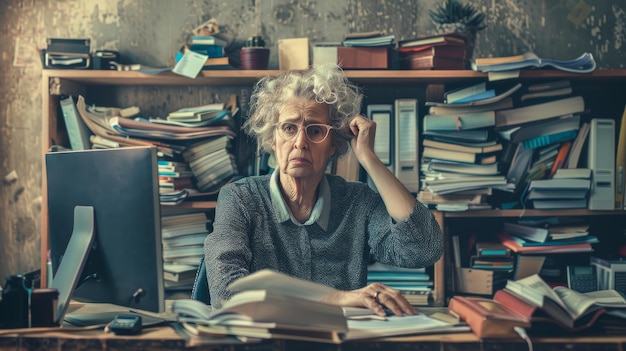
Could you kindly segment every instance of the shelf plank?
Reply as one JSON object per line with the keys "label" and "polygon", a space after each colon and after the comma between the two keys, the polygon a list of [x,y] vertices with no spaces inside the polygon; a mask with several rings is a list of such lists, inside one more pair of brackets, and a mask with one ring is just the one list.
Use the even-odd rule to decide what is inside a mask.
{"label": "shelf plank", "polygon": [[597,216],[601,215],[620,216],[626,216],[626,211],[622,210],[603,210],[573,209],[551,210],[521,209],[503,210],[495,209],[493,210],[481,210],[457,212],[443,212],[441,217],[448,218],[467,218],[471,217],[492,218],[517,217],[519,218],[526,217],[549,217],[558,216],[562,217],[581,216]]}
{"label": "shelf plank", "polygon": [[215,209],[218,202],[214,201],[185,201],[180,204],[176,205],[162,205],[161,204],[162,208],[183,209]]}
{"label": "shelf plank", "polygon": [[[147,74],[134,71],[88,70],[43,70],[43,79],[56,78],[89,85],[153,85],[172,86],[203,85],[223,85],[228,86],[253,84],[260,78],[266,76],[275,76],[283,71],[277,70],[205,70],[195,79],[187,78],[170,72],[157,74]],[[477,80],[486,78],[488,74],[469,70],[345,70],[346,76],[355,83],[374,83],[379,84],[400,83],[439,83]],[[520,79],[570,79],[580,81],[600,81],[623,80],[626,76],[626,70],[599,70],[586,74],[571,73],[558,70],[545,70],[520,70]]]}

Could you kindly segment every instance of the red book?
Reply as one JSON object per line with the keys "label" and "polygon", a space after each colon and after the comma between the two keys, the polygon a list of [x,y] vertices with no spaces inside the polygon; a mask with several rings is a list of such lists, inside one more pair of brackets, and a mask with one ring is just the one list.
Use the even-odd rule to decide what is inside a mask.
{"label": "red book", "polygon": [[465,59],[466,54],[466,50],[465,46],[461,45],[426,45],[428,46],[410,47],[401,47],[396,50],[399,52],[400,57],[418,57],[431,56],[452,58],[461,59]]}
{"label": "red book", "polygon": [[402,40],[398,42],[398,47],[412,47],[430,45],[444,45],[448,44],[453,45],[458,45],[465,46],[466,42],[465,38],[461,34],[454,32],[450,32],[452,33],[441,34],[410,39]]}
{"label": "red book", "polygon": [[528,319],[519,315],[505,305],[497,301],[488,298],[457,296],[453,296],[448,305],[448,309],[451,314],[459,316],[460,319],[464,321],[479,338],[503,338],[518,337],[517,333],[512,329],[515,327],[529,328],[531,324]]}
{"label": "red book", "polygon": [[412,57],[408,57],[400,58],[400,67],[404,69],[423,69],[456,70],[462,70],[466,68],[466,63],[464,59],[458,58],[450,58],[433,56]]}
{"label": "red book", "polygon": [[512,238],[510,235],[505,232],[499,232],[497,235],[499,240],[505,247],[510,248],[513,252],[522,253],[561,253],[584,252],[591,252],[593,249],[590,243],[568,244],[557,244],[537,246],[523,246]]}
{"label": "red book", "polygon": [[550,173],[549,171],[548,179],[551,179],[559,168],[562,168],[564,163],[567,159],[570,150],[572,145],[572,140],[568,140],[563,142],[560,147],[552,167]]}

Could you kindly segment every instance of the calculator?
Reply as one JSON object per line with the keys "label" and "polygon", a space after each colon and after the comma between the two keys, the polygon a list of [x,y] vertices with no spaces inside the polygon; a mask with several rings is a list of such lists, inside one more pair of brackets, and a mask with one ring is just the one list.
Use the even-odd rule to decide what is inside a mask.
{"label": "calculator", "polygon": [[121,314],[116,316],[114,320],[110,323],[109,327],[111,331],[118,335],[137,335],[141,333],[142,327],[142,320],[141,316],[136,315],[132,314]]}
{"label": "calculator", "polygon": [[567,277],[568,287],[573,290],[583,293],[598,290],[597,282],[597,278],[596,274],[595,267],[589,265],[587,266],[567,266]]}

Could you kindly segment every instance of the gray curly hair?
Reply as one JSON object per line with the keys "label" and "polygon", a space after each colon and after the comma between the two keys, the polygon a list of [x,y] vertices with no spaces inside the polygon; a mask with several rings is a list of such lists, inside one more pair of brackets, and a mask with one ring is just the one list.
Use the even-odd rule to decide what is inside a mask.
{"label": "gray curly hair", "polygon": [[[242,128],[247,134],[256,139],[259,151],[273,154],[272,145],[275,136],[274,132],[275,124],[278,120],[279,111],[287,100],[294,98],[302,98],[327,104],[329,109],[330,125],[336,128],[342,129],[347,127],[351,118],[360,113],[362,95],[359,88],[348,80],[339,66],[332,64],[326,64],[313,67],[306,70],[294,70],[282,73],[274,77],[263,77],[255,84],[250,103],[249,117],[244,123]],[[339,157],[348,151],[349,142],[346,138],[332,138],[336,151],[334,157]]]}

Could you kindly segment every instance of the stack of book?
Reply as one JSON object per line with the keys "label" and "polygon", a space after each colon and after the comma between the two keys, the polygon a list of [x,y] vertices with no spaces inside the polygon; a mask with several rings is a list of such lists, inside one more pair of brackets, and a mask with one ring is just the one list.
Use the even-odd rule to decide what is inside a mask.
{"label": "stack of book", "polygon": [[500,243],[490,242],[476,242],[475,255],[470,257],[470,268],[494,271],[501,271],[512,272],[514,267],[514,261],[511,250]]}
{"label": "stack of book", "polygon": [[224,107],[224,104],[220,103],[215,103],[213,104],[203,105],[199,106],[182,108],[171,112],[166,116],[166,121],[159,121],[157,122],[189,127],[198,127],[212,125],[229,119],[229,110]]}
{"label": "stack of book", "polygon": [[397,290],[413,305],[428,305],[432,303],[432,290],[433,282],[430,276],[426,271],[426,268],[406,268],[396,267],[376,262],[368,266],[368,284],[377,283],[381,283]]}
{"label": "stack of book", "polygon": [[466,43],[464,38],[460,35],[456,33],[448,33],[439,35],[416,38],[399,41],[397,50],[398,54],[400,68],[407,69],[431,69],[435,70],[440,69],[453,70],[466,68]]}
{"label": "stack of book", "polygon": [[[521,194],[531,180],[552,178],[558,169],[576,167],[588,129],[587,125],[583,123],[581,128],[581,114],[585,112],[585,102],[581,96],[572,96],[568,93],[571,89],[568,81],[555,81],[528,86],[521,96],[518,106],[496,112],[495,130],[500,138],[505,144],[505,151],[501,160],[502,170],[506,175],[508,182],[515,185],[517,193]],[[542,95],[528,98],[528,95],[542,93]]]}
{"label": "stack of book", "polygon": [[239,173],[238,172],[235,156],[230,151],[232,137],[225,135],[216,137],[205,139],[190,145],[183,153],[183,157],[188,164],[195,179],[195,184],[198,191],[205,192],[210,191]]}
{"label": "stack of book", "polygon": [[336,62],[344,69],[385,69],[390,68],[390,49],[395,46],[395,35],[384,35],[382,32],[376,31],[371,32],[362,32],[345,34],[344,39],[337,48]]}
{"label": "stack of book", "polygon": [[505,222],[502,232],[497,234],[502,244],[514,252],[524,254],[576,253],[577,252],[589,252],[593,251],[592,244],[600,242],[597,237],[589,234],[588,225],[584,224],[547,226],[547,227]]}
{"label": "stack of book", "polygon": [[231,68],[229,59],[225,54],[225,48],[228,44],[227,40],[211,35],[192,35],[188,46],[184,47],[176,56],[176,62],[179,61],[187,48],[190,50],[208,57],[204,65],[204,69],[214,69]]}
{"label": "stack of book", "polygon": [[164,280],[166,289],[173,290],[188,289],[192,287],[195,278],[195,274],[198,266],[201,261],[203,253],[204,241],[209,232],[210,220],[208,220],[204,212],[180,212],[165,214],[161,217],[162,229],[163,261]]}
{"label": "stack of book", "polygon": [[524,197],[525,201],[530,202],[533,208],[540,209],[558,209],[581,208],[587,208],[588,198],[591,186],[591,169],[576,168],[566,169],[561,169],[557,170],[552,178],[546,179],[531,180]]}
{"label": "stack of book", "polygon": [[190,169],[187,163],[179,161],[171,161],[163,159],[159,159],[157,162],[158,167],[159,187],[159,193],[167,193],[184,189],[192,188],[192,178],[193,174]]}
{"label": "stack of book", "polygon": [[[494,131],[496,111],[512,106],[511,94],[518,89],[520,85],[509,88],[501,94],[496,94],[495,89],[488,89],[485,83],[474,85],[449,91],[444,94],[446,103],[427,103],[430,112],[423,117],[423,150],[421,162],[422,180],[421,198],[426,199],[434,195],[448,195],[472,191],[468,195],[489,195],[492,189],[510,190],[506,177],[499,172],[498,159],[504,145],[496,138]],[[492,208],[484,201],[475,204],[476,198],[472,198],[473,202],[468,202],[465,209],[477,209]],[[458,207],[455,203],[453,207],[438,202],[437,210],[453,210]]]}

